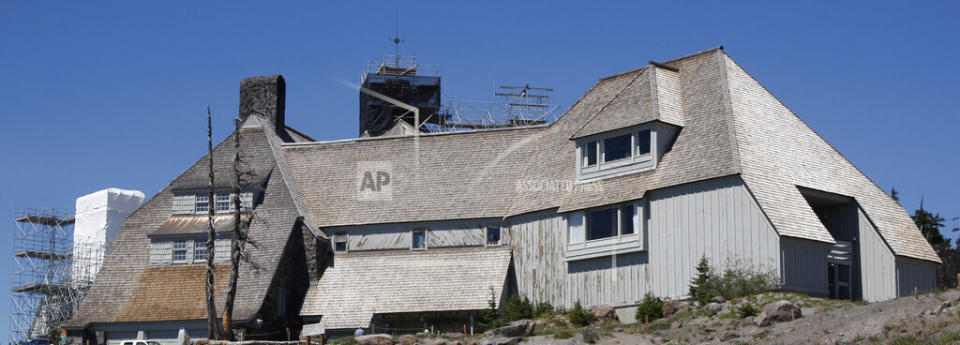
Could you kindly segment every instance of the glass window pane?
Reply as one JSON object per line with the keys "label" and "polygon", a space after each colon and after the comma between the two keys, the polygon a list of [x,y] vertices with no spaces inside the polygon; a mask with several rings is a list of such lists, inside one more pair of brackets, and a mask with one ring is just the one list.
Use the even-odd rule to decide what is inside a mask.
{"label": "glass window pane", "polygon": [[606,209],[591,211],[587,211],[587,240],[591,240],[612,237],[616,235],[616,208],[609,208],[611,209]]}
{"label": "glass window pane", "polygon": [[643,155],[651,153],[651,130],[643,130],[638,133],[637,145],[638,147],[638,155]]}
{"label": "glass window pane", "polygon": [[621,234],[634,234],[634,223],[633,221],[636,209],[633,204],[621,206],[620,210],[620,214]]}
{"label": "glass window pane", "polygon": [[216,211],[229,211],[230,209],[231,193],[219,193],[215,195],[216,201]]}
{"label": "glass window pane", "polygon": [[206,260],[207,254],[206,241],[200,240],[194,240],[194,260]]}
{"label": "glass window pane", "polygon": [[425,248],[425,231],[414,231],[413,234],[412,239],[413,243],[412,244],[412,248],[416,249]]}
{"label": "glass window pane", "polygon": [[604,163],[631,157],[631,139],[632,135],[628,134],[605,139],[604,140]]}
{"label": "glass window pane", "polygon": [[486,228],[487,236],[487,244],[490,245],[499,245],[500,243],[500,228],[496,227],[488,227]]}
{"label": "glass window pane", "polygon": [[200,213],[203,212],[207,212],[209,209],[209,196],[207,195],[196,195],[196,212]]}
{"label": "glass window pane", "polygon": [[584,166],[591,166],[596,165],[597,161],[597,142],[590,142],[585,144],[583,148],[584,154],[583,160],[584,162]]}

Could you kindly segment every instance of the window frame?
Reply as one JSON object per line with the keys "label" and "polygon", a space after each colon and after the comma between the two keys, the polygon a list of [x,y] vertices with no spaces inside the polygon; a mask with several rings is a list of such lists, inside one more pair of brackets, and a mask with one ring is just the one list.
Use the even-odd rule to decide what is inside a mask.
{"label": "window frame", "polygon": [[[503,228],[494,226],[486,226],[484,229],[485,238],[484,240],[485,246],[489,247],[494,246],[499,246],[503,245]],[[497,239],[496,243],[490,243],[490,231],[494,229],[497,231]]]}
{"label": "window frame", "polygon": [[[578,182],[594,180],[614,176],[645,171],[655,168],[658,151],[657,139],[658,127],[655,123],[616,130],[579,139],[576,144],[576,173]],[[606,141],[620,136],[630,135],[630,157],[609,161],[606,160]],[[649,131],[649,153],[640,154],[640,134]],[[588,147],[595,147],[597,152],[596,163],[592,165],[587,165],[587,157]]]}
{"label": "window frame", "polygon": [[[426,250],[428,247],[428,233],[427,229],[412,229],[410,233],[411,235],[410,250]],[[423,240],[422,247],[415,247],[415,237],[418,232],[423,232]]]}
{"label": "window frame", "polygon": [[[214,199],[215,199],[213,204],[216,213],[229,212],[234,209],[232,201],[234,193],[227,193],[219,192],[214,194]],[[226,202],[226,208],[221,209],[221,204]],[[227,200],[221,200],[221,197],[225,197]]]}
{"label": "window frame", "polygon": [[[194,262],[206,260],[209,253],[206,247],[206,240],[199,240],[196,239],[192,240],[193,244],[193,252],[192,257]],[[199,249],[202,249],[203,253],[203,258],[198,258],[197,254]],[[203,245],[201,246],[198,248],[198,245]]]}
{"label": "window frame", "polygon": [[[210,202],[208,194],[196,194],[195,197],[194,209],[196,214],[201,214],[209,212]],[[201,210],[201,204],[206,204],[205,208]],[[201,202],[201,199],[206,200]]]}
{"label": "window frame", "polygon": [[[591,209],[572,212],[567,215],[567,249],[565,255],[566,261],[580,260],[622,253],[645,251],[646,247],[645,239],[647,226],[646,213],[648,203],[644,199],[631,202],[608,205]],[[589,224],[588,215],[590,211],[613,209],[616,222],[616,234],[608,237],[589,239]],[[624,223],[628,218],[633,228],[632,233],[624,233]],[[632,214],[625,218],[624,210],[632,210]]]}
{"label": "window frame", "polygon": [[[176,264],[188,263],[189,251],[189,246],[188,242],[192,242],[191,240],[185,239],[175,239],[171,241],[171,263]],[[183,253],[183,258],[179,260],[177,258],[180,251]],[[177,248],[178,244],[182,244],[184,246],[181,248]]]}
{"label": "window frame", "polygon": [[[349,234],[345,232],[338,232],[334,234],[333,242],[331,241],[333,253],[345,253],[349,252]],[[337,250],[337,245],[338,241],[344,243],[344,250]]]}

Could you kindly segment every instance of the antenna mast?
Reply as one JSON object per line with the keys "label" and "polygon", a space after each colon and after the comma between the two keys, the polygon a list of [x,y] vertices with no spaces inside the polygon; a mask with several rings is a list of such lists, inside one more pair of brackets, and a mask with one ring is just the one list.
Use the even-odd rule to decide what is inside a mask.
{"label": "antenna mast", "polygon": [[399,44],[403,41],[399,37],[399,6],[397,6],[395,10],[395,37],[393,38],[393,42],[395,45],[395,55],[396,63],[399,64],[400,55],[399,54]]}

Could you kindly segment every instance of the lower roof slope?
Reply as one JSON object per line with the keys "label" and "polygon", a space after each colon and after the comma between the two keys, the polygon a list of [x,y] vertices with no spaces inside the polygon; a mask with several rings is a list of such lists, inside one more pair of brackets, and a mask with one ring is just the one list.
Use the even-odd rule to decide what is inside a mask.
{"label": "lower roof slope", "polygon": [[433,249],[421,252],[407,250],[384,252],[338,254],[331,267],[327,268],[317,285],[310,287],[301,310],[303,316],[322,316],[320,323],[327,329],[351,329],[368,327],[373,314],[476,310],[486,309],[491,298],[499,301],[505,285],[511,256],[511,248],[507,247]]}

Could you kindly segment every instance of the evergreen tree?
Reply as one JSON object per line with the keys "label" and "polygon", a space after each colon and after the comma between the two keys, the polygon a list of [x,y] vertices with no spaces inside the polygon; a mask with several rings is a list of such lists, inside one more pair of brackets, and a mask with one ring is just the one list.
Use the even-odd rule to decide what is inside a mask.
{"label": "evergreen tree", "polygon": [[711,273],[711,270],[708,259],[704,256],[702,256],[696,268],[698,275],[691,283],[689,290],[689,294],[692,299],[698,302],[702,305],[705,305],[713,297],[709,288],[709,281]]}

